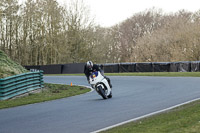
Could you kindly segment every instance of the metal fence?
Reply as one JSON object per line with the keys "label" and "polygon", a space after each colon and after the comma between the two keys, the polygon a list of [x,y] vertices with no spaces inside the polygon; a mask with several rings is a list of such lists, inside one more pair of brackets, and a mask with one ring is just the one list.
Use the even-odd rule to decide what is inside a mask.
{"label": "metal fence", "polygon": [[122,63],[104,64],[104,72],[107,73],[113,73],[130,72],[199,72],[200,70],[200,61],[186,61],[182,62],[152,62],[134,63]]}
{"label": "metal fence", "polygon": [[36,89],[42,88],[44,84],[43,79],[43,71],[37,71],[35,72],[30,72],[21,74],[8,77],[0,79],[0,100],[5,100],[22,94],[25,93],[32,91]]}
{"label": "metal fence", "polygon": [[58,64],[46,65],[30,66],[23,66],[28,70],[34,69],[36,70],[40,70],[44,71],[44,74],[68,74],[83,73],[84,71],[84,67],[85,63],[73,63],[69,64]]}
{"label": "metal fence", "polygon": [[[200,61],[184,61],[182,62],[151,62],[131,63],[118,63],[102,64],[105,73],[112,73],[131,72],[199,72],[200,70]],[[76,63],[74,64],[63,64],[51,65],[31,66],[25,66],[25,68],[29,70],[32,69],[43,70],[44,72],[44,74],[66,74],[83,73],[84,71],[84,63]]]}

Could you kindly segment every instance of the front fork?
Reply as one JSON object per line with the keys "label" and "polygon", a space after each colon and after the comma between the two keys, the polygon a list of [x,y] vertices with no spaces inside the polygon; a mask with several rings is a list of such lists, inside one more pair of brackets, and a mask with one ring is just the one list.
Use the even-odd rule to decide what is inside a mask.
{"label": "front fork", "polygon": [[95,85],[91,85],[92,88],[95,89]]}

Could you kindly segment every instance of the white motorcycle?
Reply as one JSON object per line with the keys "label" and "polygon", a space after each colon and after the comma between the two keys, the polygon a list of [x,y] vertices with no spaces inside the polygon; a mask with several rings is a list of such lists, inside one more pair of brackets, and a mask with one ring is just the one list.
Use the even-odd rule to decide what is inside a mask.
{"label": "white motorcycle", "polygon": [[97,93],[103,97],[103,99],[112,98],[112,91],[108,82],[106,78],[103,76],[102,75],[99,71],[96,71],[92,73],[89,77],[89,82],[92,87],[97,91]]}

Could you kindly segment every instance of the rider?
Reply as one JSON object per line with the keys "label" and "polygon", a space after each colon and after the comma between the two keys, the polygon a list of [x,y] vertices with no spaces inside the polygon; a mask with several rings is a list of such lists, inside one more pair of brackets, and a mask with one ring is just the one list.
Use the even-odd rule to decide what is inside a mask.
{"label": "rider", "polygon": [[109,78],[105,76],[104,75],[104,73],[102,69],[97,65],[92,63],[92,61],[87,61],[87,62],[84,67],[84,72],[87,78],[88,82],[89,82],[89,76],[90,76],[92,72],[99,71],[100,71],[100,72],[102,75],[103,76],[107,79],[108,82],[111,88],[112,88],[112,86]]}

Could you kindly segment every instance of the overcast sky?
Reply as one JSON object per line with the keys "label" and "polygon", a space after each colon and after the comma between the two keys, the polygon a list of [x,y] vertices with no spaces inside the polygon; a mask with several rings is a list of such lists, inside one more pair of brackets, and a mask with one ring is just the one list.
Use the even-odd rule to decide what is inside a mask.
{"label": "overcast sky", "polygon": [[[200,10],[200,0],[83,0],[83,1],[90,9],[90,14],[95,17],[95,21],[96,23],[101,25],[102,26],[111,26],[115,24],[119,23],[135,14],[136,13],[155,7],[157,9],[162,9],[165,13],[175,12],[181,9],[185,9],[185,10],[194,12],[195,11]],[[70,1],[68,0],[56,0],[63,5],[66,1]]]}

